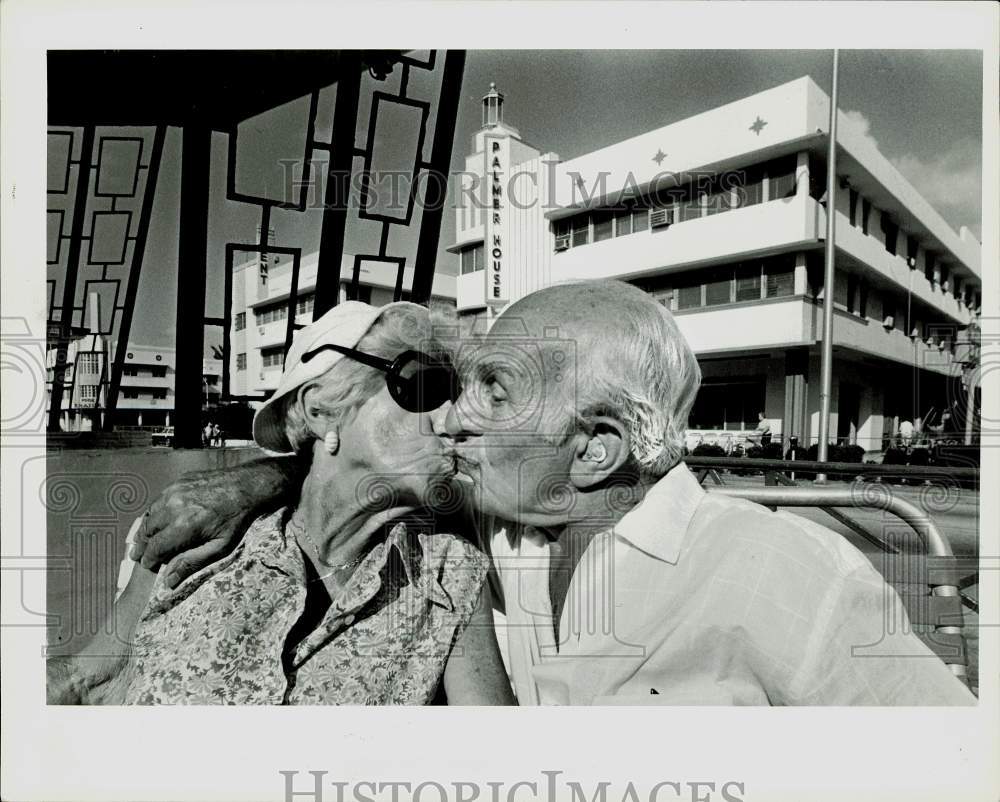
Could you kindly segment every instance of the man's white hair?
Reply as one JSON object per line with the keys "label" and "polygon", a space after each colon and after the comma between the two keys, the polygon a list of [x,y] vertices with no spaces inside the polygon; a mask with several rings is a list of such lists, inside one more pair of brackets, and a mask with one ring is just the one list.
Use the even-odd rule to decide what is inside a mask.
{"label": "man's white hair", "polygon": [[701,382],[701,371],[694,354],[669,311],[644,291],[623,282],[606,280],[574,282],[557,286],[593,292],[596,299],[605,294],[613,311],[615,336],[606,336],[606,327],[597,327],[595,336],[589,340],[586,354],[580,354],[582,370],[578,370],[577,411],[582,417],[602,411],[610,413],[625,423],[630,437],[631,453],[641,474],[661,477],[681,460],[688,417]]}

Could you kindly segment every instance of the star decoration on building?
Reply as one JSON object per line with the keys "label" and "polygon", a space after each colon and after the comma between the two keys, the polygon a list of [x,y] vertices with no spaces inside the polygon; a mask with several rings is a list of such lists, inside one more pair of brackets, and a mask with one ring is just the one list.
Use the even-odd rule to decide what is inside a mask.
{"label": "star decoration on building", "polygon": [[656,162],[658,166],[661,165],[662,161],[666,158],[667,154],[662,151],[662,149],[658,149],[657,153],[651,159]]}
{"label": "star decoration on building", "polygon": [[753,131],[758,137],[762,130],[768,123],[757,116],[757,117],[753,124],[749,128],[749,130]]}

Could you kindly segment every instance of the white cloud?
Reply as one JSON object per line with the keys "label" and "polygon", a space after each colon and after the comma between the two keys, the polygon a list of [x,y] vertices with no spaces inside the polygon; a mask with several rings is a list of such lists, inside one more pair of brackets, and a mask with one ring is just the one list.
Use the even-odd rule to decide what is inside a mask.
{"label": "white cloud", "polygon": [[[954,141],[949,148],[938,152],[930,158],[924,158],[908,153],[886,158],[956,230],[964,224],[981,240],[981,173],[979,145],[970,138],[962,138]],[[881,151],[879,144],[872,131],[871,123],[864,113],[854,110],[842,110],[841,126]]]}
{"label": "white cloud", "polygon": [[877,141],[871,133],[871,125],[870,121],[862,112],[854,110],[842,110],[841,113],[843,119],[838,122],[845,128],[852,131],[854,135],[867,140],[873,147],[878,148],[879,146]]}
{"label": "white cloud", "polygon": [[909,153],[889,160],[899,171],[956,229],[962,225],[968,226],[977,237],[981,237],[981,174],[978,145],[970,140],[958,140],[949,148],[928,159],[922,159]]}

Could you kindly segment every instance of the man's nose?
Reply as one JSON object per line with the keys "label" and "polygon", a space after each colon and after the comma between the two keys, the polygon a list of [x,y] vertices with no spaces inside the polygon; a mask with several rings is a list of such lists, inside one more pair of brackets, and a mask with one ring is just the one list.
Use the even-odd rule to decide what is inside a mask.
{"label": "man's nose", "polygon": [[474,416],[470,416],[464,393],[455,403],[448,403],[438,411],[444,411],[442,423],[443,428],[440,433],[457,441],[481,434],[480,428],[473,423]]}

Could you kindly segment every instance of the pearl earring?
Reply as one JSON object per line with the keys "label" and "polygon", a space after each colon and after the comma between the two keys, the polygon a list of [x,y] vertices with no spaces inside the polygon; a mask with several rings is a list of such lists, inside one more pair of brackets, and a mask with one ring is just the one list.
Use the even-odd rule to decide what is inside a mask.
{"label": "pearl earring", "polygon": [[338,430],[334,429],[331,429],[325,433],[324,444],[327,451],[330,455],[336,454],[339,449],[340,436]]}

